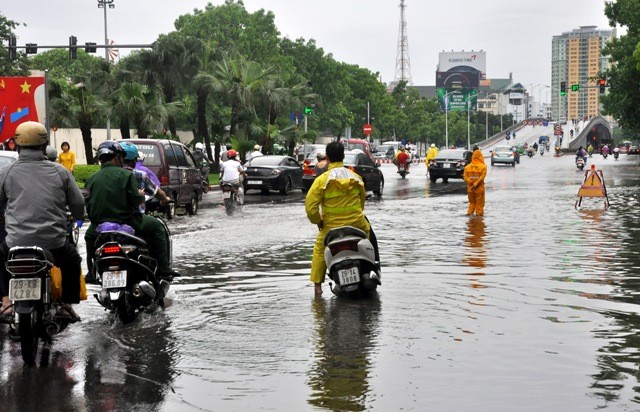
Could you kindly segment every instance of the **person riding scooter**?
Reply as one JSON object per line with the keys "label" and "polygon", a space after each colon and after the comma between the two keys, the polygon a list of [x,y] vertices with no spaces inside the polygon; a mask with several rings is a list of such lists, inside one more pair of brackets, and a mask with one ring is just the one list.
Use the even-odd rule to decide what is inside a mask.
{"label": "person riding scooter", "polygon": [[616,146],[613,150],[613,156],[615,157],[613,158],[617,160],[619,157],[619,155],[620,149],[617,147]]}
{"label": "person riding scooter", "polygon": [[604,159],[605,157],[605,160],[609,153],[609,149],[607,145],[604,145],[601,149],[601,153],[603,157]]}
{"label": "person riding scooter", "polygon": [[244,169],[241,163],[236,160],[237,152],[232,149],[227,152],[228,160],[221,163],[220,168],[220,179],[219,177],[220,184],[230,184],[238,188],[238,198],[241,205],[245,204],[244,203],[243,176],[245,173]]}
{"label": "person riding scooter", "polygon": [[587,148],[587,152],[589,157],[592,157],[592,154],[594,150],[594,148],[590,143],[589,146]]}
{"label": "person riding scooter", "polygon": [[411,156],[410,155],[405,148],[402,148],[400,152],[397,157],[397,163],[398,171],[400,171],[400,166],[404,166],[406,174],[407,173],[409,173],[409,168],[411,163],[410,160]]}
{"label": "person riding scooter", "polygon": [[586,164],[587,160],[587,153],[583,147],[581,146],[580,146],[576,153],[576,163],[578,159],[578,158],[582,158],[585,164]]}

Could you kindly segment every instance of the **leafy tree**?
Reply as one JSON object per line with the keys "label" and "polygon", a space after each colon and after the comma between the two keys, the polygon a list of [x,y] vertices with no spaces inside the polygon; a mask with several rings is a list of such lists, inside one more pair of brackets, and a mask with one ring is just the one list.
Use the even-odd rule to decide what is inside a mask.
{"label": "leafy tree", "polygon": [[65,49],[52,49],[33,56],[28,59],[30,69],[39,70],[48,70],[48,76],[49,80],[67,81],[70,79],[81,79],[88,73],[100,71],[109,71],[109,63],[102,58],[96,57],[81,50],[78,50],[77,59],[69,59],[68,51]]}
{"label": "leafy tree", "polygon": [[21,24],[7,18],[0,13],[0,41],[7,47],[0,47],[0,73],[5,76],[22,76],[28,74],[28,65],[26,55],[22,52],[17,52],[17,60],[11,60],[8,46],[11,36],[15,36],[13,30]]}
{"label": "leafy tree", "polygon": [[104,83],[96,80],[91,76],[86,76],[82,82],[76,84],[63,86],[60,97],[54,97],[50,102],[51,108],[52,125],[62,125],[68,127],[73,127],[77,126],[80,128],[84,145],[85,153],[88,164],[93,164],[92,129],[97,119],[108,113],[109,109],[105,101],[100,97],[104,95]]}
{"label": "leafy tree", "polygon": [[638,11],[639,2],[635,0],[619,0],[605,3],[605,14],[608,18],[611,26],[619,25],[627,27],[627,33],[619,38],[612,41],[603,51],[603,55],[610,55],[612,66],[605,72],[609,93],[600,97],[606,114],[610,114],[618,121],[621,126],[636,135],[640,132],[640,96],[637,92],[640,85],[639,49],[640,45],[640,15]]}

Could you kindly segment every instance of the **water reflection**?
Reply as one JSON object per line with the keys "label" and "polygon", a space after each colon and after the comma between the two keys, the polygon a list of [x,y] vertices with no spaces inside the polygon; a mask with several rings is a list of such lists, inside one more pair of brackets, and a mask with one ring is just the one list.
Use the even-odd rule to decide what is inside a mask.
{"label": "water reflection", "polygon": [[371,365],[371,357],[375,351],[381,303],[377,295],[370,298],[359,300],[337,299],[315,299],[312,304],[312,311],[314,315],[316,335],[316,343],[315,362],[310,372],[308,383],[312,391],[308,404],[333,410],[361,411],[367,409],[367,400],[372,397],[369,384]]}
{"label": "water reflection", "polygon": [[94,337],[91,342],[91,347],[87,348],[85,363],[85,381],[84,392],[88,410],[101,411],[128,410],[132,404],[145,410],[156,410],[164,401],[166,394],[170,389],[174,378],[175,348],[169,322],[157,314],[144,314],[145,318],[135,325],[117,325],[103,335]]}
{"label": "water reflection", "polygon": [[[485,269],[487,260],[485,244],[486,226],[483,217],[475,216],[471,216],[467,222],[467,233],[465,239],[465,243],[463,263],[464,263],[473,268],[480,269]],[[479,270],[473,274],[480,275],[485,275],[485,272]]]}

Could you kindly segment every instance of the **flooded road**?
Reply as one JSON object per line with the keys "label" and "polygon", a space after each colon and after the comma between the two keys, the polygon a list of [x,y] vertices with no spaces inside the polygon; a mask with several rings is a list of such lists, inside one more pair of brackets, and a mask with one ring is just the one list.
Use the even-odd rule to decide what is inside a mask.
{"label": "flooded road", "polygon": [[6,338],[6,325],[0,329],[0,405],[10,405],[2,410],[133,411],[361,410],[512,411],[576,411],[595,410],[634,411],[640,409],[639,360],[640,229],[637,224],[640,196],[640,169],[637,156],[588,160],[603,170],[612,207],[603,212],[602,200],[586,199],[583,210],[573,209],[584,174],[575,168],[572,155],[536,157],[523,159],[517,167],[488,167],[485,217],[465,217],[467,199],[463,181],[429,183],[422,163],[403,181],[390,164],[381,166],[386,178],[383,200],[367,200],[366,211],[379,239],[384,280],[377,297],[365,300],[335,299],[325,283],[323,297],[315,300],[308,275],[316,228],[305,219],[303,194],[296,191],[287,197],[249,192],[243,216],[228,218],[214,201],[221,194],[211,191],[198,217],[176,217],[169,225],[174,234],[174,266],[185,275],[173,283],[169,308],[141,315],[133,324],[123,326],[91,299],[77,307],[83,320],[57,336],[48,368],[22,368],[19,345]]}

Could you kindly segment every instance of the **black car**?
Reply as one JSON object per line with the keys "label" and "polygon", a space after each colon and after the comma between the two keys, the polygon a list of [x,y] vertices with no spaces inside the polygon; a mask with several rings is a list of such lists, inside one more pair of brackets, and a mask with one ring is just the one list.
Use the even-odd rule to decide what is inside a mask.
{"label": "black car", "polygon": [[447,183],[448,179],[455,178],[462,179],[465,165],[470,164],[472,152],[465,149],[448,149],[439,152],[435,159],[432,160],[428,168],[430,181],[435,183],[438,178],[442,178],[443,182]]}
{"label": "black car", "polygon": [[264,195],[271,190],[278,190],[282,194],[286,194],[295,189],[302,188],[302,170],[301,166],[293,157],[276,155],[269,155],[256,157],[244,164],[246,175],[244,178],[244,186],[245,192],[249,190],[260,190]]}
{"label": "black car", "polygon": [[[374,163],[362,150],[346,151],[343,165],[358,174],[362,178],[365,185],[365,190],[373,192],[376,196],[381,197],[384,189],[384,179],[383,174],[379,169],[379,163]],[[308,166],[308,168],[303,177],[304,190],[307,191],[311,186],[316,177],[314,170],[317,161],[313,160]]]}

